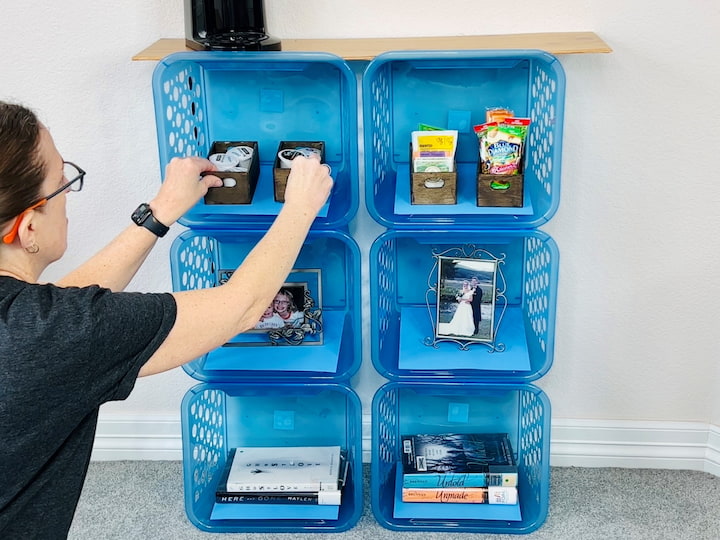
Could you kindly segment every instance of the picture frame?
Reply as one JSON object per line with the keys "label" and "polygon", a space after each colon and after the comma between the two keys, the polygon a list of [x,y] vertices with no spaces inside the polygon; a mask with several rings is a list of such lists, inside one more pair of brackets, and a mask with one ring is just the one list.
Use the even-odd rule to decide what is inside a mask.
{"label": "picture frame", "polygon": [[[253,328],[235,336],[224,346],[263,345],[323,345],[322,312],[322,282],[320,269],[302,269],[296,268],[291,271],[271,302],[266,311]],[[233,270],[219,270],[220,282],[226,282],[232,274]]]}
{"label": "picture frame", "polygon": [[437,264],[437,289],[435,339],[443,339],[460,340],[470,342],[492,343],[495,338],[495,311],[498,269],[498,261],[494,259],[484,259],[465,257],[438,256]]}

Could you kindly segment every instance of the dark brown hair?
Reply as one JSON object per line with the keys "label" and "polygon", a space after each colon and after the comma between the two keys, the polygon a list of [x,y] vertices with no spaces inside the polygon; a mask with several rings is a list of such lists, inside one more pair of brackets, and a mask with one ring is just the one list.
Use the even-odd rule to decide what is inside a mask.
{"label": "dark brown hair", "polygon": [[16,217],[39,200],[41,186],[46,175],[45,166],[39,154],[38,144],[42,125],[33,111],[21,105],[0,101],[0,227],[10,220]]}

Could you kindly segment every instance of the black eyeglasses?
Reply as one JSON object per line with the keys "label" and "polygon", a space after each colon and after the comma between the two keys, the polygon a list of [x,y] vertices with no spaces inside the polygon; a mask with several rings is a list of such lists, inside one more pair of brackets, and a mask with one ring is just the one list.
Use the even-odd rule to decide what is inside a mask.
{"label": "black eyeglasses", "polygon": [[63,176],[68,182],[62,186],[57,190],[43,198],[44,202],[46,202],[52,198],[66,191],[70,191],[77,192],[81,191],[84,184],[84,179],[86,172],[78,166],[72,162],[64,161],[63,164]]}
{"label": "black eyeglasses", "polygon": [[63,161],[63,177],[67,182],[54,192],[46,196],[28,208],[18,215],[12,228],[7,234],[2,237],[2,241],[7,244],[11,244],[14,240],[17,234],[23,216],[29,211],[44,205],[52,198],[64,192],[72,191],[75,192],[81,191],[84,183],[84,179],[86,172],[78,166],[71,162]]}

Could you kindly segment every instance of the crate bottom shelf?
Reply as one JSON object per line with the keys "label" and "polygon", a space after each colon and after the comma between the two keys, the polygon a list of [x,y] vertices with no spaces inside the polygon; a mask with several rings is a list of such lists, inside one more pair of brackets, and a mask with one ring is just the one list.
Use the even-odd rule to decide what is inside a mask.
{"label": "crate bottom shelf", "polygon": [[459,215],[503,215],[532,216],[534,211],[530,197],[524,197],[524,203],[522,207],[501,207],[477,206],[476,163],[457,163],[458,178],[457,187],[457,203],[452,205],[422,204],[411,204],[410,183],[410,168],[408,163],[399,163],[397,167],[394,213],[401,216],[446,214]]}
{"label": "crate bottom shelf", "polygon": [[494,352],[483,343],[472,344],[468,350],[460,350],[458,344],[453,342],[441,342],[433,346],[425,345],[426,338],[432,338],[434,334],[427,307],[407,307],[401,309],[399,358],[397,368],[405,370],[454,370],[461,369],[515,371],[531,371],[527,341],[524,331],[523,308],[508,306],[498,329],[495,343],[504,345],[504,350]]}
{"label": "crate bottom shelf", "polygon": [[[267,342],[263,343],[258,342],[260,337],[266,338],[260,334],[248,334],[249,341],[242,341],[235,339],[228,344],[209,353],[205,361],[204,371],[290,371],[334,373],[337,369],[346,312],[334,312],[328,311],[323,314],[323,332],[322,341],[310,341],[306,344],[298,345],[280,345],[274,346]],[[260,356],[263,362],[257,362]]]}
{"label": "crate bottom shelf", "polygon": [[267,520],[338,520],[340,506],[330,505],[292,505],[260,504],[215,503],[210,516],[210,520],[254,520],[258,519]]}
{"label": "crate bottom shelf", "polygon": [[[227,217],[227,215],[260,216],[266,216],[275,217],[283,206],[282,202],[275,201],[272,163],[261,165],[255,192],[251,202],[247,204],[208,204],[202,201],[191,211],[196,222],[198,218],[202,220],[211,221],[217,217]],[[328,199],[318,213],[318,217],[325,219],[328,215],[330,203]],[[336,169],[339,165],[331,165]],[[230,188],[213,188],[217,189],[232,189]]]}

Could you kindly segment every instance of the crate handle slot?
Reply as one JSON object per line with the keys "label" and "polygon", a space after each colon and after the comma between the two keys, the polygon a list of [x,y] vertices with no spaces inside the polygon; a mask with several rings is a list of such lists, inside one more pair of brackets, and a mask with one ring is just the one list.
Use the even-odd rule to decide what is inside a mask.
{"label": "crate handle slot", "polygon": [[445,181],[441,178],[433,178],[425,180],[424,185],[427,188],[431,189],[435,189],[444,187],[445,183]]}

